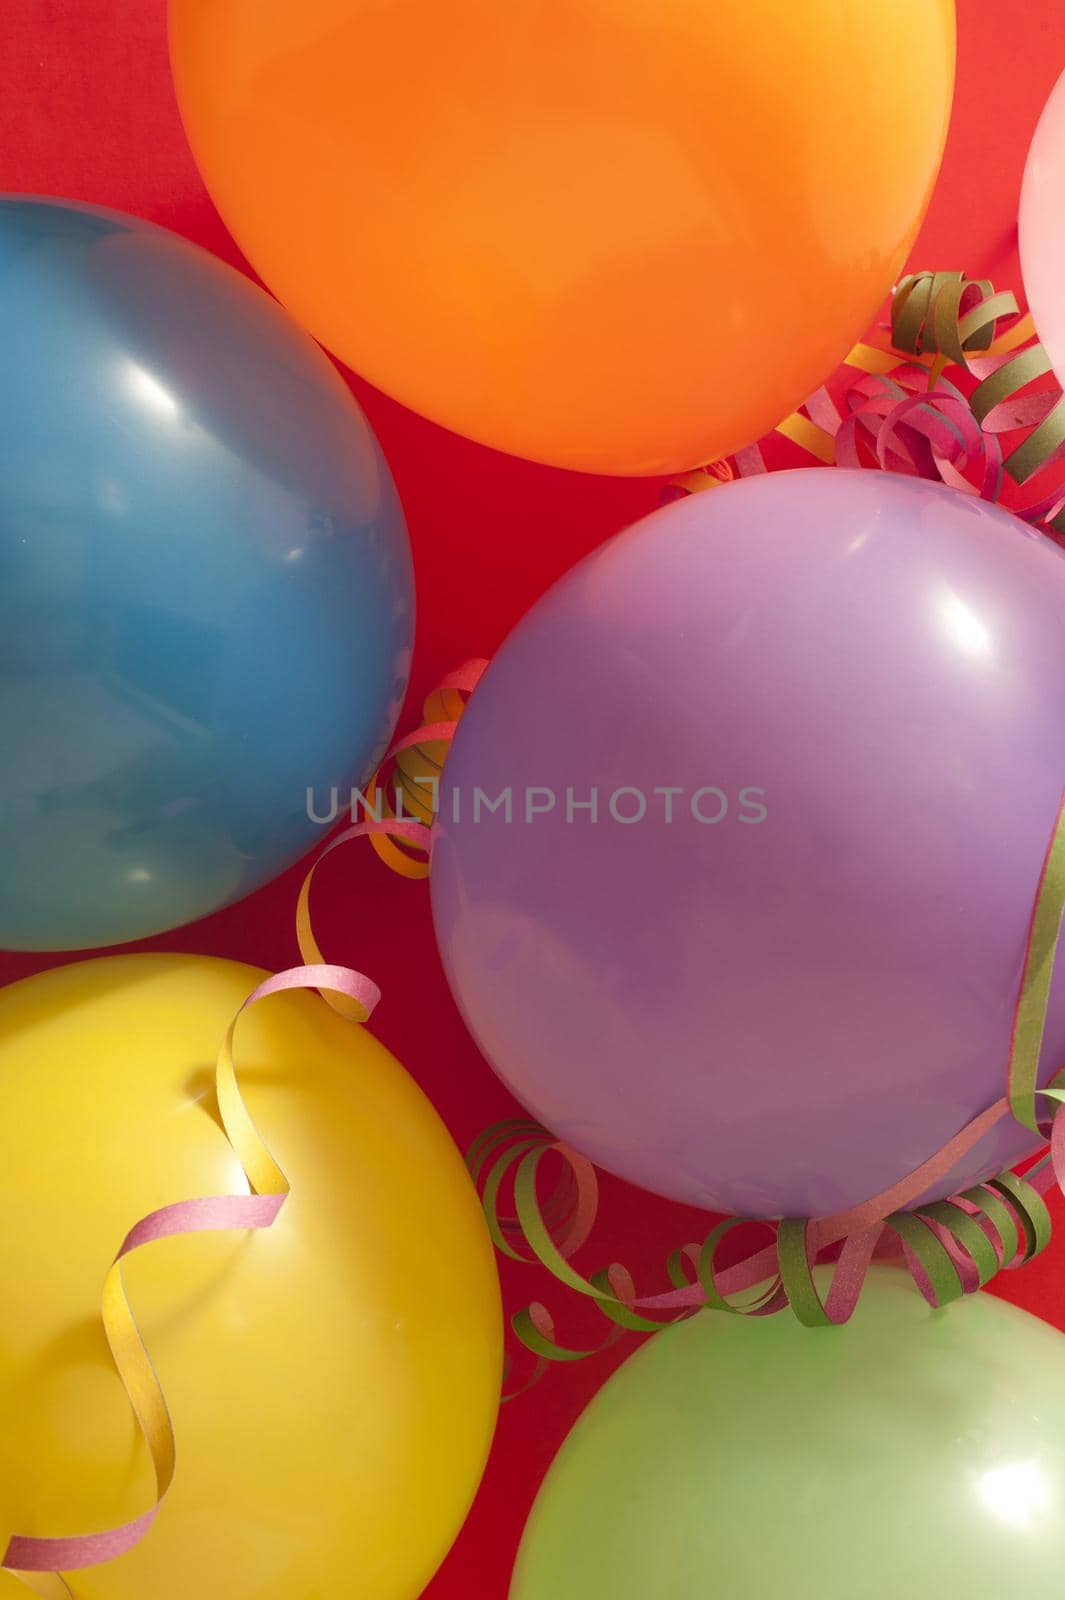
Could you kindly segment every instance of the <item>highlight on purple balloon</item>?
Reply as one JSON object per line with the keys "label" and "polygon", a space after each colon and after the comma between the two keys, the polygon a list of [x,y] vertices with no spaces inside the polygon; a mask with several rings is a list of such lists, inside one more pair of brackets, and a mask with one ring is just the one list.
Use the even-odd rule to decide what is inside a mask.
{"label": "highlight on purple balloon", "polygon": [[[911,1173],[1004,1093],[1012,1020],[1037,886],[1065,780],[1065,553],[1001,509],[923,480],[860,472],[811,470],[762,476],[697,495],[658,512],[595,552],[544,595],[495,658],[460,725],[444,776],[431,886],[437,936],[453,993],[481,1049],[517,1098],[552,1131],[607,1169],[657,1193],[708,1208],[761,1217],[826,1215],[866,1200]],[[934,1188],[938,1198],[992,1176],[1036,1147],[1035,1137],[1007,1117]],[[1065,975],[1051,986],[1040,1083],[1065,1062]]]}

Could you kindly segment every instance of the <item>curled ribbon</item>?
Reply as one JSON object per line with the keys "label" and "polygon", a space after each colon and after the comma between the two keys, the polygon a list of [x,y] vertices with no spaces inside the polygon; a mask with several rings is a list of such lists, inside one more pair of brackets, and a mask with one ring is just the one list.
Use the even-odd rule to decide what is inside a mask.
{"label": "curled ribbon", "polygon": [[[958,490],[1003,503],[1031,523],[1065,534],[1065,402],[1029,315],[1021,315],[1013,293],[997,292],[988,280],[970,280],[958,272],[920,272],[902,280],[892,301],[890,347],[864,342],[853,348],[844,365],[864,375],[845,384],[839,399],[825,386],[776,430],[824,465],[875,468],[940,480]],[[767,469],[757,444],[734,457],[735,467],[721,462],[674,481],[667,492],[672,497],[715,487],[733,475],[748,476]],[[1008,453],[1003,449],[1003,435],[1024,434]]]}
{"label": "curled ribbon", "polygon": [[[439,785],[446,755],[466,705],[489,663],[474,658],[446,676],[424,701],[422,725],[392,745],[363,797],[368,816],[363,822],[353,823],[334,837],[316,857],[301,886],[297,907],[296,930],[301,957],[306,964],[321,964],[323,956],[313,930],[310,907],[311,888],[318,868],[329,855],[354,838],[368,837],[379,856],[399,875],[415,880],[429,876],[432,844],[432,828],[439,805]],[[322,997],[344,1017],[351,1017],[351,1004],[343,993],[327,992]]]}
{"label": "curled ribbon", "polygon": [[156,1499],[152,1506],[133,1521],[102,1532],[53,1538],[15,1534],[9,1542],[2,1564],[43,1600],[59,1600],[72,1594],[60,1573],[106,1563],[134,1548],[147,1534],[163,1506],[176,1470],[176,1437],[166,1400],[136,1323],[123,1282],[123,1262],[135,1251],[169,1237],[205,1231],[267,1229],[276,1221],[290,1192],[288,1181],[265,1144],[242,1099],[233,1056],[235,1029],[245,1010],[262,999],[284,991],[312,988],[342,996],[353,1020],[366,1021],[380,998],[378,987],[360,973],[339,966],[317,965],[288,969],[265,980],[249,996],[229,1026],[218,1053],[215,1074],[217,1102],[225,1132],[247,1178],[252,1193],[187,1199],[168,1205],[140,1220],[126,1235],[106,1275],[102,1296],[102,1319],[115,1366],[150,1453],[156,1482]]}
{"label": "curled ribbon", "polygon": [[439,784],[446,755],[467,701],[487,667],[486,661],[477,659],[468,661],[445,677],[423,702],[423,725],[394,744],[367,789],[367,804],[386,825],[412,818],[422,826],[419,835],[382,829],[371,835],[371,844],[382,860],[400,875],[416,879],[428,877],[432,825],[439,806]]}
{"label": "curled ribbon", "polygon": [[[594,1166],[533,1121],[518,1119],[489,1128],[467,1155],[496,1248],[514,1260],[540,1262],[562,1286],[591,1300],[610,1327],[604,1341],[590,1349],[573,1349],[557,1342],[553,1317],[542,1303],[533,1303],[511,1319],[518,1342],[536,1357],[535,1371],[507,1400],[530,1388],[551,1361],[572,1361],[596,1354],[625,1331],[650,1332],[706,1307],[738,1315],[767,1316],[788,1309],[806,1326],[842,1325],[853,1315],[873,1258],[901,1257],[921,1293],[936,1308],[985,1286],[1001,1269],[1015,1269],[1038,1255],[1050,1241],[1051,1221],[1043,1196],[1055,1183],[1065,1193],[1065,1117],[1057,1114],[1065,1100],[1065,1068],[1042,1090],[1037,1084],[1050,988],[1065,909],[1065,801],[1063,797],[1042,868],[1029,928],[1010,1041],[1006,1093],[923,1164],[886,1190],[840,1214],[816,1219],[725,1219],[698,1245],[687,1245],[668,1256],[669,1291],[639,1296],[630,1272],[618,1264],[587,1279],[569,1261],[592,1232],[599,1200]],[[1049,1151],[1022,1177],[1010,1171],[942,1201],[910,1208],[993,1128],[1009,1116],[1049,1141]],[[719,1266],[720,1247],[740,1229],[770,1237],[729,1267]],[[548,1157],[561,1161],[565,1182],[545,1204],[539,1198],[541,1172]],[[812,1269],[829,1251],[836,1259],[828,1291],[822,1298]],[[501,1197],[508,1185],[513,1191],[514,1215],[504,1214]]]}

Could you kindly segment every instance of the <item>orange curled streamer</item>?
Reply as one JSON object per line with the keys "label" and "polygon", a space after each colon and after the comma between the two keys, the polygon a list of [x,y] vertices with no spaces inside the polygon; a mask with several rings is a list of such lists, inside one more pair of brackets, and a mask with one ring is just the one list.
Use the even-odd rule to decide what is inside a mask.
{"label": "orange curled streamer", "polygon": [[[392,746],[363,796],[368,818],[344,829],[327,844],[310,867],[301,886],[297,905],[296,934],[302,960],[311,965],[323,963],[324,958],[313,929],[310,906],[311,887],[317,870],[327,856],[353,838],[367,837],[384,862],[399,875],[416,881],[429,876],[433,826],[439,804],[439,786],[448,749],[469,698],[488,665],[486,660],[472,659],[445,677],[424,701],[422,725]],[[344,994],[325,992],[322,998],[343,1017],[352,1018],[351,1004]]]}
{"label": "orange curled streamer", "polygon": [[[430,829],[438,809],[440,780],[450,743],[469,698],[487,667],[487,661],[476,659],[467,662],[443,679],[423,703],[423,725],[393,747],[373,780],[366,796],[372,807],[382,790],[382,809],[385,819],[416,819]],[[429,846],[404,847],[403,837],[382,832],[371,835],[371,844],[383,861],[401,875],[417,880],[429,876]],[[386,781],[390,766],[394,767],[391,785]]]}

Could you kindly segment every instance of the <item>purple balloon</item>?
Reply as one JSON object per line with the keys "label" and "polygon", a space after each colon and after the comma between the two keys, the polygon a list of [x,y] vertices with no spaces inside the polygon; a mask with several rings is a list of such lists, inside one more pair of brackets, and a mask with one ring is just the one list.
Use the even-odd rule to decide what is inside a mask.
{"label": "purple balloon", "polygon": [[[452,989],[480,1047],[518,1099],[549,1128],[607,1169],[663,1195],[711,1209],[764,1217],[826,1215],[870,1197],[915,1169],[1004,1092],[1010,1032],[1035,894],[1065,779],[1065,556],[1009,514],[935,484],[880,473],[810,470],[769,475],[698,495],[658,512],[585,559],[534,607],[494,660],[460,725],[446,769],[431,884],[436,930]],[[1034,1136],[1007,1119],[934,1191],[937,1198],[994,1175],[1035,1148]],[[1052,989],[1040,1082],[1063,1062],[1065,970]]]}

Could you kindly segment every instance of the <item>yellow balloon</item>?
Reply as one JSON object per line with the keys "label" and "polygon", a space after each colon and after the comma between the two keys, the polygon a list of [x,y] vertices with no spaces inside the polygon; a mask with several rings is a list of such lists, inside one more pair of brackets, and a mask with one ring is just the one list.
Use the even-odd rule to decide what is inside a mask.
{"label": "yellow balloon", "polygon": [[[248,1107],[292,1188],[272,1229],[169,1238],[144,1246],[125,1265],[126,1290],[171,1411],[177,1442],[177,1477],[153,1528],[137,1548],[72,1580],[80,1600],[415,1600],[461,1525],[483,1469],[496,1414],[502,1368],[499,1288],[489,1239],[459,1154],[421,1091],[379,1043],[305,992],[265,998],[240,1020],[236,1042],[238,1073]],[[218,1121],[212,1064],[229,1021],[264,974],[231,961],[185,956],[138,955],[82,962],[18,983],[0,993],[0,1154],[5,1214],[0,1243],[0,1535],[51,1537],[91,1533],[139,1517],[154,1501],[152,1465],[106,1343],[99,1310],[103,1278],[129,1227],[151,1211],[191,1197],[249,1193],[242,1169]]]}

